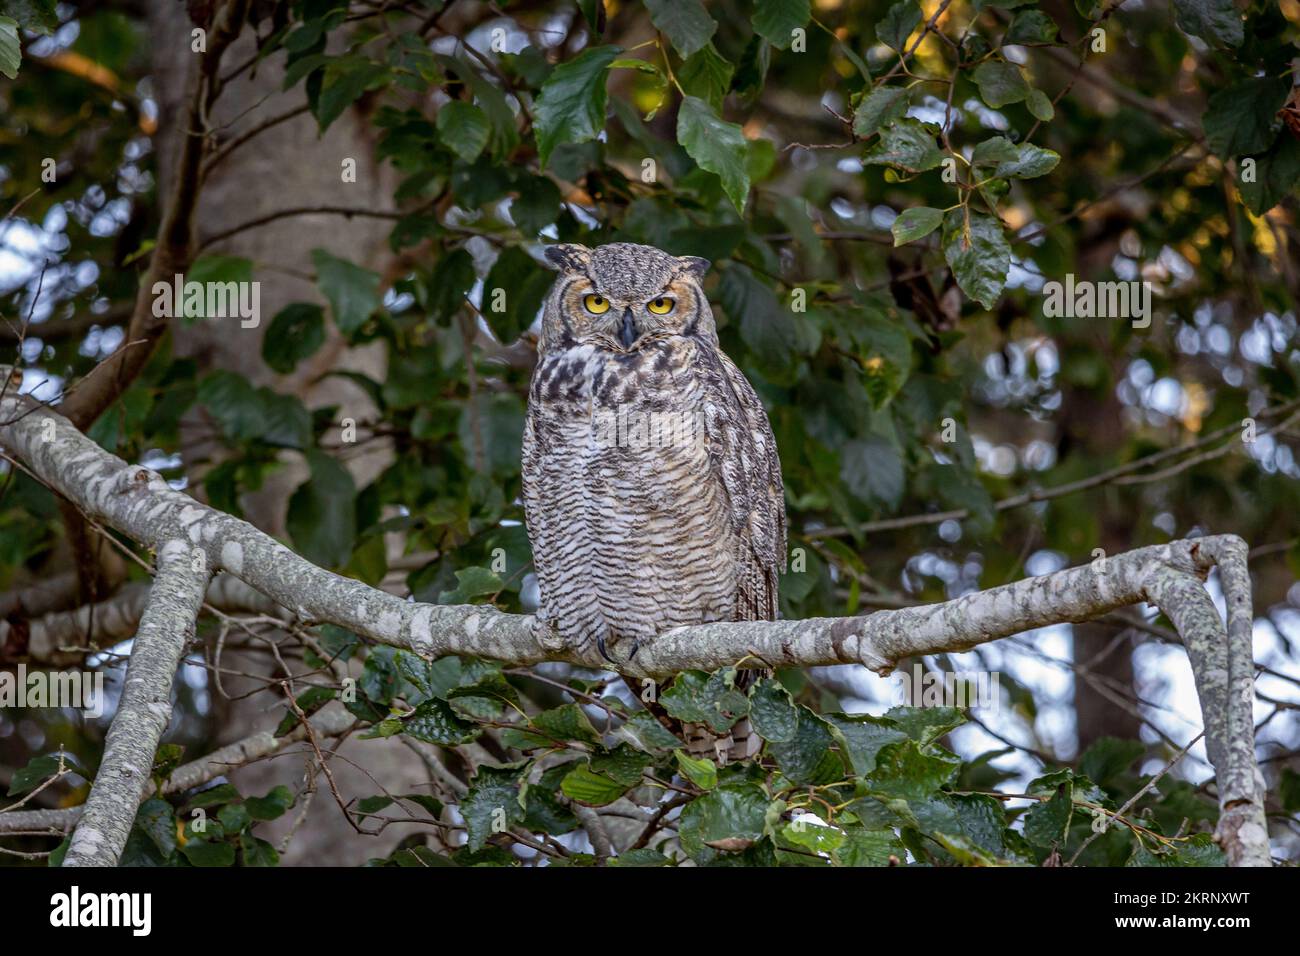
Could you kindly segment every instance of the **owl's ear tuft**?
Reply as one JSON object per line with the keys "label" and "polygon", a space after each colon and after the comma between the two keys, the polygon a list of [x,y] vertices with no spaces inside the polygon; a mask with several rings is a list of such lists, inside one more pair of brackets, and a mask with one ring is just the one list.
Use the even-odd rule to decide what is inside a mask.
{"label": "owl's ear tuft", "polygon": [[571,243],[561,243],[547,246],[544,250],[544,255],[546,259],[556,271],[565,272],[583,271],[589,263],[591,250],[581,244]]}
{"label": "owl's ear tuft", "polygon": [[678,260],[680,273],[689,275],[698,281],[702,279],[712,263],[708,259],[692,256],[680,256]]}

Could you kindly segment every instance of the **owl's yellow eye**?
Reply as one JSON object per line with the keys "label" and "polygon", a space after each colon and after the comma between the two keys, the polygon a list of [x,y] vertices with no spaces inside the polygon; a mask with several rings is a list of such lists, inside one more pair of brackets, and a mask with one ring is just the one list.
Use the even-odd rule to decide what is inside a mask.
{"label": "owl's yellow eye", "polygon": [[583,305],[588,312],[595,315],[603,314],[609,310],[610,306],[610,301],[600,295],[592,294],[587,294],[583,299]]}
{"label": "owl's yellow eye", "polygon": [[650,312],[657,315],[665,315],[670,313],[675,306],[675,300],[669,297],[662,296],[648,302],[647,307]]}

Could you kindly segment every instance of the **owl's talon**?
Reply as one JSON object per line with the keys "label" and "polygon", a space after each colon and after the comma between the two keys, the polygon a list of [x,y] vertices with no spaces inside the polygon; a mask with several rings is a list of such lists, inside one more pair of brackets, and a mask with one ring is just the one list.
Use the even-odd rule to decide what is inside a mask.
{"label": "owl's talon", "polygon": [[607,652],[605,642],[603,637],[597,637],[596,642],[599,652],[604,658],[612,664],[618,664]]}

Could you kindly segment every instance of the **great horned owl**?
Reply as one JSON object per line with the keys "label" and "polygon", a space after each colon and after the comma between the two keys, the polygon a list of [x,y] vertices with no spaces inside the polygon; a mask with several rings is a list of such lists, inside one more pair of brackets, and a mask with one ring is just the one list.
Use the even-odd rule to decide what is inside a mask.
{"label": "great horned owl", "polygon": [[[715,322],[700,283],[709,262],[695,257],[676,257],[650,246],[616,243],[590,249],[569,243],[547,247],[545,256],[560,274],[545,305],[523,439],[523,497],[540,593],[539,617],[569,645],[584,650],[593,645],[616,666],[634,655],[639,644],[668,628],[719,620],[774,620],[778,612],[778,574],[785,566],[786,528],[781,471],[775,440],[763,406],[745,377],[720,349]],[[739,725],[725,745],[735,757],[757,749]],[[683,728],[689,746],[696,752],[717,745],[701,728]]]}

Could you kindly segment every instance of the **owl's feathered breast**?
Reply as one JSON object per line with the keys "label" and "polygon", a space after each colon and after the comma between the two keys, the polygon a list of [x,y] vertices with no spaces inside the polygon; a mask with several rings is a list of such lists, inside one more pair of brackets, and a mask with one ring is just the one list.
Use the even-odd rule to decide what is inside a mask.
{"label": "owl's feathered breast", "polygon": [[541,613],[575,646],[649,638],[664,628],[718,619],[775,618],[778,565],[783,564],[785,531],[779,462],[767,417],[747,381],[715,346],[691,337],[671,336],[624,354],[578,343],[544,355],[533,376],[524,440],[524,502],[541,594]]}

